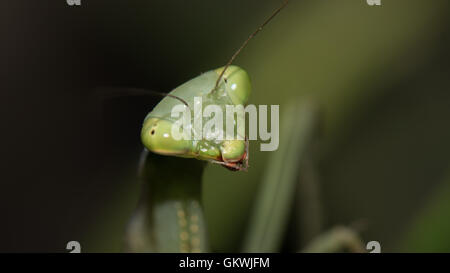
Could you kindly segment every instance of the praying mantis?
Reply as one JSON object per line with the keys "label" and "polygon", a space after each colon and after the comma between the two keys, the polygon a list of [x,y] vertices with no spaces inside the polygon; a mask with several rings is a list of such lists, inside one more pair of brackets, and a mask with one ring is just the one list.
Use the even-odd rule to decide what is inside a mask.
{"label": "praying mantis", "polygon": [[[249,140],[175,140],[170,133],[174,122],[170,115],[173,107],[180,104],[191,110],[194,106],[194,96],[201,97],[208,103],[242,105],[247,104],[251,91],[250,78],[246,70],[231,64],[251,39],[287,5],[289,1],[284,1],[282,5],[271,14],[249,37],[233,55],[225,66],[209,71],[183,84],[164,96],[160,103],[145,117],[141,132],[141,139],[145,149],[141,156],[139,174],[143,184],[143,190],[139,204],[130,221],[126,232],[124,250],[131,252],[211,252],[208,241],[208,233],[201,200],[202,174],[207,162],[221,165],[233,171],[242,171],[248,169],[249,149]],[[272,252],[279,243],[283,224],[267,221],[275,216],[267,214],[263,206],[258,206],[243,250],[250,252]],[[285,164],[284,175],[285,184],[279,185],[285,189],[293,188],[296,170],[295,163],[300,156],[295,147],[307,144],[310,137],[308,133],[303,142],[295,143],[287,159],[292,158],[292,163]],[[306,115],[302,112],[296,113],[292,106],[290,118],[299,114],[305,116],[305,126],[286,133],[288,142],[302,136],[303,128],[307,133],[311,124],[307,114],[311,112],[306,106]],[[257,230],[268,229],[265,225],[274,227],[277,240],[266,240],[266,234]],[[286,200],[276,199],[284,211],[288,205],[290,198]],[[288,214],[275,215],[285,220]],[[284,193],[292,196],[295,191],[288,191]],[[260,246],[261,241],[267,241],[266,246]],[[273,185],[267,185],[267,189]]]}
{"label": "praying mantis", "polygon": [[[133,252],[201,252],[209,251],[204,217],[201,205],[201,176],[206,162],[218,164],[235,171],[247,170],[248,164],[248,140],[176,140],[171,136],[171,131],[174,121],[171,117],[171,109],[178,104],[184,105],[190,109],[194,107],[194,96],[202,97],[204,101],[221,105],[229,104],[240,105],[247,104],[251,91],[250,79],[246,71],[232,63],[249,41],[287,5],[289,1],[284,1],[282,5],[271,14],[248,38],[232,56],[225,66],[205,73],[189,81],[175,89],[164,97],[145,118],[141,132],[141,140],[146,149],[141,156],[139,173],[144,185],[143,195],[130,223],[127,230],[125,242],[125,250]],[[194,158],[200,161],[187,160],[179,158]],[[178,173],[183,173],[181,182]],[[176,173],[172,168],[177,168]],[[145,183],[150,180],[149,184]]]}

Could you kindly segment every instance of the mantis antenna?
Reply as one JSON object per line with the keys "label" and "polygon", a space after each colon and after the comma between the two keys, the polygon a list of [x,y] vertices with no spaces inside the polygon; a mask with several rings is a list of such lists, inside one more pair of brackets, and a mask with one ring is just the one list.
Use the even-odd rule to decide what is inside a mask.
{"label": "mantis antenna", "polygon": [[107,95],[110,97],[132,96],[153,95],[155,95],[165,97],[170,97],[178,100],[181,102],[190,109],[190,108],[187,102],[183,99],[175,95],[173,95],[169,93],[160,92],[152,90],[144,89],[139,88],[127,87],[125,91],[119,88],[109,87],[108,89]]}
{"label": "mantis antenna", "polygon": [[271,14],[264,22],[264,23],[259,26],[244,42],[241,46],[232,56],[228,62],[225,66],[216,82],[214,89],[215,90],[216,90],[218,86],[221,79],[222,79],[225,72],[232,63],[234,60],[247,45],[250,40],[256,36],[256,34],[260,32],[263,28],[266,25],[287,5],[289,1],[290,0],[285,0],[282,5]]}

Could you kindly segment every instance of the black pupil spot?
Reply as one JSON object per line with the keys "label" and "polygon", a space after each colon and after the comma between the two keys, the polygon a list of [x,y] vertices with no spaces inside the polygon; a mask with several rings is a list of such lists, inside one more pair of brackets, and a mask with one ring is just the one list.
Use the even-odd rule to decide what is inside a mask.
{"label": "black pupil spot", "polygon": [[154,135],[155,132],[154,128],[151,132],[151,135]]}

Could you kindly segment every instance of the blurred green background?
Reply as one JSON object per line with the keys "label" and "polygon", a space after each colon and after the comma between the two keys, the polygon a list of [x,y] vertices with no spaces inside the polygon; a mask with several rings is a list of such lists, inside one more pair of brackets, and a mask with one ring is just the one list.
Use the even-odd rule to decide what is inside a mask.
{"label": "blurred green background", "polygon": [[[450,251],[450,128],[447,123],[450,116],[450,66],[448,49],[450,44],[450,6],[447,0],[424,1],[416,0],[382,0],[382,6],[369,6],[364,0],[328,1],[294,0],[252,41],[235,62],[249,73],[253,86],[250,104],[279,104],[283,119],[283,106],[294,99],[314,101],[321,115],[321,129],[314,155],[320,192],[321,230],[363,220],[362,239],[380,241],[383,251]],[[6,239],[1,251],[64,251],[65,241],[80,240],[84,251],[120,251],[125,226],[138,200],[140,187],[134,176],[141,146],[139,139],[140,125],[145,115],[159,99],[116,99],[106,104],[91,100],[92,88],[100,85],[139,87],[166,92],[205,71],[222,66],[245,39],[282,1],[174,1],[84,1],[80,7],[73,8],[60,4],[32,17],[47,28],[38,28],[37,43],[50,52],[55,48],[61,49],[62,63],[54,52],[41,62],[48,62],[51,70],[68,72],[58,85],[50,85],[57,91],[38,95],[44,98],[47,94],[65,120],[48,119],[49,125],[78,124],[76,137],[67,130],[59,147],[71,146],[66,154],[55,153],[44,166],[45,171],[34,176],[34,194],[17,206],[13,197],[6,198],[9,221],[4,234],[34,234]],[[237,251],[241,247],[251,207],[270,153],[258,151],[259,143],[251,142],[249,172],[231,172],[219,166],[208,166],[204,176],[203,197],[212,250],[223,252]],[[67,155],[76,163],[56,174],[54,162]],[[21,197],[21,185],[32,184],[29,179],[14,176],[18,182],[5,187]],[[18,6],[17,12],[31,12]],[[29,111],[39,107],[30,103]],[[34,216],[40,220],[36,229]],[[77,158],[70,153],[79,150]],[[44,12],[52,16],[42,19]],[[24,86],[24,92],[30,92],[30,88]],[[35,56],[42,54],[34,48]],[[55,142],[43,144],[51,147]]]}

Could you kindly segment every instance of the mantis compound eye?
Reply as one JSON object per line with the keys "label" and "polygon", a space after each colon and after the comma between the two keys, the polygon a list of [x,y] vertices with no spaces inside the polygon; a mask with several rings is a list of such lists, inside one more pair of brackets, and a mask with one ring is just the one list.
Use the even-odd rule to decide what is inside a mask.
{"label": "mantis compound eye", "polygon": [[[237,66],[233,66],[233,65],[228,67],[223,76],[223,84],[225,84],[225,89],[233,104],[238,105],[246,105],[250,96],[251,90],[251,86],[250,79],[247,72],[243,69]],[[225,67],[222,67],[215,70],[215,71],[219,76]]]}
{"label": "mantis compound eye", "polygon": [[153,152],[166,155],[180,155],[190,151],[191,147],[191,142],[183,139],[179,140],[174,139],[171,132],[173,123],[171,121],[154,118],[148,118],[144,123],[141,133],[141,138],[142,142],[147,149]]}

